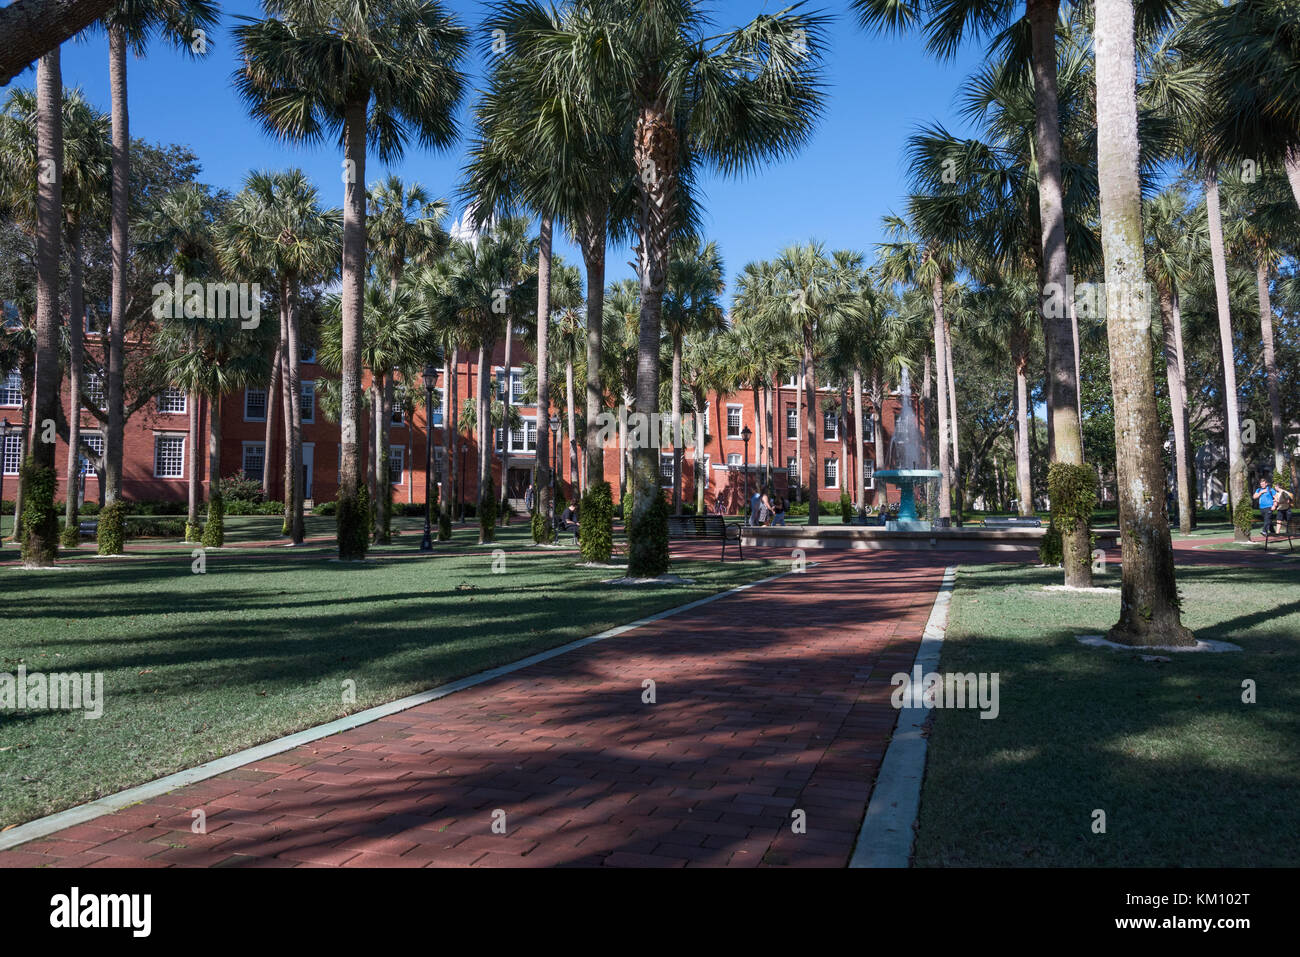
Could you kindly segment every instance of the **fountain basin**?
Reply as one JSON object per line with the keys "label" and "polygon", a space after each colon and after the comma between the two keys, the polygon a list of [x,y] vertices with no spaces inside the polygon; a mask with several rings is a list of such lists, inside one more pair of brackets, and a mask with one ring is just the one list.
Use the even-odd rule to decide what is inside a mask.
{"label": "fountain basin", "polygon": [[900,488],[900,501],[897,519],[891,519],[886,524],[886,528],[891,531],[929,531],[933,524],[927,520],[920,520],[915,505],[914,486],[918,483],[940,478],[942,474],[939,470],[925,469],[887,469],[874,472],[874,476]]}

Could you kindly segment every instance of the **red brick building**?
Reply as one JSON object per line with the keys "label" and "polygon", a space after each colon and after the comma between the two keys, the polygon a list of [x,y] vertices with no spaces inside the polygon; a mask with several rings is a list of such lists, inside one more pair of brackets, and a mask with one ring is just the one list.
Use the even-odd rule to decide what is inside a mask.
{"label": "red brick building", "polygon": [[[122,495],[129,500],[187,500],[190,463],[190,398],[181,390],[167,390],[148,402],[127,421]],[[706,508],[737,512],[743,508],[746,463],[751,491],[767,474],[767,457],[758,447],[753,390],[730,395],[711,394],[705,414]],[[856,461],[851,395],[845,416],[832,411],[839,404],[839,387],[827,387],[818,392],[818,492],[822,502],[838,502],[843,489],[852,495],[860,468],[865,472],[868,505],[879,501],[872,475],[875,468],[870,402],[864,398],[864,462]],[[326,375],[309,353],[301,363],[304,490],[306,499],[319,503],[336,498],[340,448],[338,425],[325,419],[316,404],[316,383]],[[222,397],[222,477],[242,473],[260,480],[266,449],[266,390],[252,388]],[[793,498],[796,484],[808,488],[809,452],[801,390],[792,378],[773,390],[771,471],[776,492]],[[512,499],[521,499],[529,482],[539,434],[536,406],[523,402],[523,363],[531,357],[517,346],[508,391],[502,373],[504,345],[498,345],[490,370],[525,422],[522,429],[498,432],[492,462],[494,484],[501,488],[501,442],[508,443],[510,458],[509,484]],[[390,435],[394,503],[424,502],[427,425],[423,408],[409,421],[395,410]],[[4,475],[17,476],[20,457],[21,384],[15,372],[0,382],[0,414],[11,421],[12,431],[2,452]],[[457,467],[461,500],[476,500],[477,442],[462,430]],[[270,497],[278,497],[283,484],[284,439],[282,415],[277,417],[271,452],[273,461]],[[557,479],[566,498],[572,496],[575,483],[565,436],[552,435],[558,444]],[[474,355],[467,355],[456,370],[459,403],[476,393],[477,367]],[[208,480],[208,400],[199,400],[200,475],[206,500]],[[434,482],[444,480],[443,411],[433,412]],[[620,451],[616,439],[605,446],[604,473],[618,497],[620,485]],[[95,448],[103,450],[104,425],[89,412],[82,412],[82,437]],[[686,448],[683,458],[683,501],[693,506],[695,448]],[[884,402],[882,447],[887,448],[901,401],[897,393]],[[84,499],[99,499],[99,476],[83,462]],[[661,447],[662,486],[671,490],[672,450],[670,441]],[[62,499],[67,448],[61,439],[56,452]],[[86,391],[102,401],[103,383],[93,376]],[[682,428],[686,441],[693,442],[695,429],[688,413]],[[439,369],[438,393],[449,394]],[[585,468],[585,455],[579,442],[578,467]],[[563,426],[565,409],[551,410]],[[747,449],[742,434],[747,426],[752,434]],[[362,427],[363,442],[369,442],[368,420]],[[890,501],[897,501],[897,488],[889,488]]]}

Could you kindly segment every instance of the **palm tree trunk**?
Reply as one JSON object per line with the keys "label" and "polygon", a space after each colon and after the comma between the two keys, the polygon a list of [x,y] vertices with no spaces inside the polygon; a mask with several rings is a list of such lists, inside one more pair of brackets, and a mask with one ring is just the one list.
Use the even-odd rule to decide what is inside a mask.
{"label": "palm tree trunk", "polygon": [[376,475],[377,495],[374,512],[375,520],[373,542],[387,544],[391,541],[392,479],[390,456],[392,408],[395,386],[393,370],[382,370],[376,391],[378,400],[376,412]]}
{"label": "palm tree trunk", "polygon": [[187,395],[187,403],[189,424],[188,463],[188,490],[187,532],[195,532],[193,541],[201,540],[197,530],[199,522],[199,508],[202,496],[201,489],[201,448],[199,440],[201,429],[201,395],[197,389],[190,389]]}
{"label": "palm tree trunk", "polygon": [[1296,203],[1300,207],[1300,149],[1292,149],[1285,158],[1284,166]]}
{"label": "palm tree trunk", "polygon": [[[884,385],[880,368],[876,367],[872,371],[873,463],[873,484],[875,488],[875,503],[878,508],[886,504],[886,490],[883,484],[874,481],[874,471],[879,470],[885,459],[882,412],[885,398]],[[923,393],[923,405],[928,406]],[[906,397],[902,401],[910,401],[910,397]],[[928,420],[925,425],[928,429]],[[928,451],[928,441],[926,445]]]}
{"label": "palm tree trunk", "polygon": [[83,338],[85,322],[83,264],[83,255],[80,222],[74,222],[70,229],[69,295],[70,301],[69,336],[69,371],[68,456],[65,487],[65,528],[74,528],[78,522],[80,475],[80,429],[82,373],[84,358],[84,342]]}
{"label": "palm tree trunk", "polygon": [[852,481],[850,465],[848,454],[848,390],[846,381],[841,374],[839,392],[839,409],[837,415],[837,433],[840,445],[840,467],[837,476],[841,493],[847,492]]}
{"label": "palm tree trunk", "polygon": [[1015,370],[1016,427],[1016,479],[1019,516],[1030,517],[1035,513],[1030,455],[1028,364],[1029,360],[1029,339],[1028,330],[1018,329],[1013,338]]}
{"label": "palm tree trunk", "polygon": [[[637,413],[648,418],[659,409],[660,362],[659,357],[662,322],[662,304],[670,257],[670,244],[677,206],[677,169],[678,137],[674,121],[660,102],[641,103],[633,138],[633,158],[636,170],[643,171],[640,180],[639,260],[640,302],[635,391]],[[628,574],[633,577],[652,577],[664,573],[668,566],[668,554],[658,548],[662,531],[641,524],[659,496],[658,444],[641,443],[633,455],[634,513],[628,521]]]}
{"label": "palm tree trunk", "polygon": [[811,328],[805,326],[803,333],[803,355],[805,403],[805,426],[808,438],[809,464],[808,486],[809,490],[809,509],[808,524],[814,526],[819,524],[819,490],[817,423],[816,380],[813,359],[813,345]]}
{"label": "palm tree trunk", "polygon": [[[341,430],[341,462],[337,513],[339,559],[353,560],[365,558],[367,514],[358,508],[361,457],[360,438],[360,412],[362,324],[363,297],[366,266],[366,201],[365,178],[368,91],[351,98],[345,107],[344,142],[346,176],[344,209],[341,298],[342,311]],[[290,368],[290,375],[296,375],[296,369]]]}
{"label": "palm tree trunk", "polygon": [[[1173,308],[1172,315],[1177,374],[1180,392],[1179,397],[1179,404],[1183,412],[1183,444],[1190,458],[1192,445],[1186,369],[1183,345],[1182,322],[1180,298],[1176,288],[1173,292]],[[1187,481],[1189,500],[1191,506],[1188,521],[1192,530],[1197,526],[1195,484],[1189,460]]]}
{"label": "palm tree trunk", "polygon": [[1150,326],[1144,271],[1144,241],[1139,174],[1133,10],[1130,0],[1097,0],[1095,28],[1099,185],[1114,412],[1122,552],[1121,619],[1108,633],[1111,640],[1134,645],[1191,645],[1195,639],[1180,621],[1173,553],[1165,508],[1165,483],[1151,349]]}
{"label": "palm tree trunk", "polygon": [[292,531],[294,489],[293,426],[293,397],[295,390],[295,380],[289,360],[288,336],[289,322],[289,307],[286,296],[282,292],[281,339],[280,347],[282,368],[280,400],[283,420],[283,452],[282,489],[283,515],[282,534],[290,535]]}
{"label": "palm tree trunk", "polygon": [[[927,469],[932,469],[931,444],[928,440],[930,420],[932,384],[931,379],[931,359],[930,350],[925,348],[922,387],[922,413],[927,439],[924,446],[925,452],[925,465]],[[883,402],[883,392],[880,393]]]}
{"label": "palm tree trunk", "polygon": [[[110,77],[112,156],[111,211],[111,248],[112,270],[106,395],[107,411],[106,457],[104,482],[106,503],[111,504],[121,499],[124,450],[125,409],[124,404],[124,351],[130,185],[129,124],[127,93],[127,38],[121,28],[110,28],[108,32]],[[100,553],[108,553],[102,543]]]}
{"label": "palm tree trunk", "polygon": [[460,499],[462,495],[456,466],[458,461],[459,429],[458,423],[459,411],[459,345],[455,344],[452,348],[450,364],[450,381],[444,380],[444,442],[448,488],[444,498],[451,502],[444,502],[444,509],[450,508],[449,518],[459,521],[462,515],[462,511]]}
{"label": "palm tree trunk", "polygon": [[706,511],[707,464],[705,460],[705,450],[706,436],[702,411],[707,407],[707,395],[701,390],[697,389],[694,395],[696,411],[694,417],[695,445],[693,456],[695,487],[695,503],[696,515],[704,515]]}
{"label": "palm tree trunk", "polygon": [[[627,408],[626,395],[618,405],[618,445],[620,504],[624,501],[626,495],[628,478],[627,459]],[[624,515],[625,521],[631,516]]]}
{"label": "palm tree trunk", "polygon": [[1159,299],[1162,321],[1162,333],[1166,371],[1175,443],[1175,460],[1180,523],[1180,530],[1185,534],[1190,532],[1193,507],[1190,484],[1188,447],[1186,441],[1186,424],[1185,387],[1181,377],[1175,327],[1177,321],[1174,309],[1174,297],[1171,290],[1159,288]]}
{"label": "palm tree trunk", "polygon": [[[1225,248],[1222,226],[1217,175],[1212,169],[1206,176],[1205,194],[1218,317],[1224,379],[1225,423],[1226,440],[1229,456],[1229,502],[1233,509],[1247,496],[1246,483],[1246,468],[1243,453],[1239,409],[1239,398],[1235,365]],[[1249,533],[1234,527],[1234,541],[1249,541]]]}
{"label": "palm tree trunk", "polygon": [[220,393],[210,397],[207,403],[209,432],[208,439],[208,466],[209,502],[220,499],[221,451],[222,423]]}
{"label": "palm tree trunk", "polygon": [[54,503],[55,471],[55,444],[44,435],[46,422],[56,422],[61,398],[59,278],[62,234],[62,95],[60,48],[56,47],[39,60],[37,70],[37,141],[38,163],[36,247],[37,288],[36,303],[36,369],[33,407],[39,440],[28,444],[20,482],[27,512],[35,508],[34,521],[24,521],[22,547],[24,567],[51,567],[57,559],[59,529]]}
{"label": "palm tree trunk", "polygon": [[[1068,264],[1061,181],[1061,147],[1055,40],[1059,0],[1028,0],[1027,11],[1031,36],[1035,110],[1035,137],[1044,289],[1066,290]],[[1067,313],[1046,307],[1052,297],[1044,297],[1043,323],[1048,361],[1048,412],[1053,461],[1082,466],[1084,459],[1077,387],[1078,377],[1073,361],[1072,328]],[[1065,584],[1077,587],[1091,586],[1090,535],[1088,523],[1082,522],[1069,529],[1062,529],[1063,540]]]}
{"label": "palm tree trunk", "polygon": [[939,524],[944,527],[951,523],[952,509],[950,454],[950,406],[947,393],[948,388],[945,327],[942,279],[937,274],[932,281],[932,307],[934,315],[934,334],[936,363],[937,403],[939,434],[938,438],[940,479]]}
{"label": "palm tree trunk", "polygon": [[537,386],[536,413],[538,421],[534,497],[535,509],[543,516],[547,528],[552,527],[554,508],[552,481],[552,468],[559,465],[551,462],[549,321],[553,222],[548,213],[541,218],[539,240],[536,368],[537,372]]}
{"label": "palm tree trunk", "polygon": [[511,429],[509,412],[512,404],[513,392],[512,361],[513,329],[513,320],[507,311],[505,326],[505,339],[504,362],[501,382],[504,386],[503,391],[503,417],[502,421],[503,437],[501,454],[500,505],[498,520],[500,524],[509,525],[511,508],[509,501],[509,477]]}
{"label": "palm tree trunk", "polygon": [[[451,476],[453,471],[450,453],[450,422],[448,400],[450,394],[451,376],[455,366],[455,360],[445,352],[442,367],[442,380],[443,384],[442,405],[443,422],[442,427],[443,461],[443,473],[439,490],[439,511],[450,523],[451,518],[451,506],[450,499],[452,492]],[[426,408],[426,442],[433,443],[433,408]]]}
{"label": "palm tree trunk", "polygon": [[371,380],[366,392],[368,399],[367,409],[369,442],[366,449],[367,475],[367,488],[370,507],[370,513],[364,517],[372,538],[375,522],[374,516],[378,507],[379,432],[378,421],[381,403],[379,393],[378,377],[371,369]]}
{"label": "palm tree trunk", "polygon": [[[795,496],[796,501],[802,501],[802,471],[803,467],[802,446],[802,437],[797,427],[796,432],[796,456],[797,468]],[[795,391],[796,403],[796,422],[803,421],[805,417],[802,407],[806,371],[802,354],[800,360],[800,367],[799,384]]]}
{"label": "palm tree trunk", "polygon": [[854,494],[855,509],[861,514],[866,508],[865,493],[865,444],[864,435],[862,371],[859,365],[855,365],[853,371],[854,417],[854,454],[857,466]]}
{"label": "palm tree trunk", "polygon": [[292,478],[288,485],[290,493],[289,522],[289,532],[292,544],[299,545],[304,542],[304,485],[302,447],[302,415],[299,361],[300,356],[298,316],[294,301],[291,283],[282,280],[281,294],[286,306],[286,321],[287,340],[286,360],[289,401],[289,449],[288,464]]}
{"label": "palm tree trunk", "polygon": [[956,493],[956,523],[962,525],[965,501],[959,446],[959,421],[957,409],[954,366],[950,324],[945,318],[944,328],[945,342],[945,357],[950,424],[952,441],[952,454],[953,486]]}
{"label": "palm tree trunk", "polygon": [[480,345],[478,359],[478,402],[476,411],[479,440],[478,477],[478,505],[480,521],[480,545],[491,540],[492,530],[483,526],[482,517],[485,504],[489,501],[491,488],[491,455],[494,432],[491,415],[490,379],[488,365],[489,345],[485,343]]}
{"label": "palm tree trunk", "polygon": [[1076,405],[1080,423],[1083,419],[1082,410],[1081,359],[1079,327],[1075,300],[1075,296],[1069,296],[1066,303],[1071,323],[1075,376],[1075,385]]}
{"label": "palm tree trunk", "polygon": [[1278,370],[1276,362],[1273,323],[1269,285],[1269,269],[1267,263],[1262,259],[1257,265],[1257,283],[1263,353],[1272,429],[1275,474],[1285,468],[1285,453],[1283,427],[1280,402]]}
{"label": "palm tree trunk", "polygon": [[266,391],[264,443],[264,458],[262,484],[264,497],[269,498],[272,493],[274,463],[273,448],[276,432],[276,421],[282,384],[282,374],[284,358],[282,346],[277,342],[275,356],[272,364],[271,378]]}
{"label": "palm tree trunk", "polygon": [[604,408],[604,399],[600,376],[601,371],[606,244],[608,228],[608,203],[602,200],[583,218],[581,242],[587,281],[586,322],[586,399],[585,444],[586,459],[584,491],[594,483],[604,481],[604,453],[601,442],[600,416]]}
{"label": "palm tree trunk", "polygon": [[671,407],[672,421],[673,469],[672,507],[674,515],[681,515],[683,507],[682,496],[683,478],[682,474],[683,460],[683,446],[681,405],[682,371],[682,336],[680,330],[673,330],[672,337]]}
{"label": "palm tree trunk", "polygon": [[584,486],[580,481],[578,470],[578,452],[576,431],[575,390],[573,363],[571,358],[566,360],[566,412],[567,434],[566,439],[569,449],[569,479],[572,493],[576,496]]}

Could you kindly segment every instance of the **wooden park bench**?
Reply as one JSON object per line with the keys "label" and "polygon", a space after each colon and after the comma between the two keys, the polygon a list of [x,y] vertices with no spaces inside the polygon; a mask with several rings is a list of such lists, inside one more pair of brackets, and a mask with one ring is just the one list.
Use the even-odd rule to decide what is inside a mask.
{"label": "wooden park bench", "polygon": [[1279,516],[1275,515],[1273,519],[1273,535],[1268,534],[1265,528],[1264,541],[1264,550],[1267,551],[1270,540],[1284,540],[1288,543],[1289,551],[1294,551],[1293,537],[1297,534],[1295,513],[1289,510],[1286,519],[1282,520]]}
{"label": "wooden park bench", "polygon": [[741,530],[739,526],[728,524],[722,516],[714,515],[698,515],[696,516],[668,516],[668,536],[670,540],[692,539],[719,540],[722,546],[721,559],[724,562],[727,541],[735,541],[740,557],[743,561],[743,549],[741,543]]}
{"label": "wooden park bench", "polygon": [[79,534],[83,537],[93,537],[97,536],[97,520],[88,520],[79,522]]}

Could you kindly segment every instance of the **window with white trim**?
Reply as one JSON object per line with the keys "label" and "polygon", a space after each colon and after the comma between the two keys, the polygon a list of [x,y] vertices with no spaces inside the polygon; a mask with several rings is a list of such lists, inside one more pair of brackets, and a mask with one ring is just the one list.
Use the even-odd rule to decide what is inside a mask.
{"label": "window with white trim", "polygon": [[185,414],[187,410],[186,394],[183,390],[169,387],[160,392],[156,400],[158,414]]}
{"label": "window with white trim", "polygon": [[242,471],[245,479],[261,482],[264,477],[265,459],[265,443],[247,441],[242,444]]}
{"label": "window with white trim", "polygon": [[864,443],[874,443],[875,437],[875,417],[870,415],[864,415]]}
{"label": "window with white trim", "polygon": [[157,435],[155,439],[155,478],[184,478],[184,464],[185,436]]}
{"label": "window with white trim", "polygon": [[0,384],[0,406],[13,407],[21,407],[23,398],[22,382],[21,373],[17,370],[10,370]]}
{"label": "window with white trim", "polygon": [[105,377],[103,372],[88,370],[86,374],[86,380],[85,394],[94,408],[101,411],[105,410],[106,406],[105,387]]}
{"label": "window with white trim", "polygon": [[[92,432],[81,432],[80,441],[94,451],[95,455],[102,460],[104,453],[104,437],[102,433]],[[79,454],[80,475],[95,475],[95,470],[90,459],[83,454]]]}
{"label": "window with white trim", "polygon": [[829,489],[838,488],[838,462],[836,458],[832,457],[824,460],[824,486]]}
{"label": "window with white trim", "polygon": [[244,421],[265,421],[267,412],[267,388],[246,388],[244,398]]}
{"label": "window with white trim", "polygon": [[18,475],[20,470],[22,455],[22,438],[21,429],[17,429],[4,434],[3,458],[3,475]]}
{"label": "window with white trim", "polygon": [[404,463],[405,445],[389,445],[389,473],[390,483],[394,485],[402,485],[404,481]]}
{"label": "window with white trim", "polygon": [[659,471],[661,488],[669,488],[673,486],[674,472],[674,453],[660,453]]}
{"label": "window with white trim", "polygon": [[394,404],[391,415],[390,424],[395,425],[400,425],[404,424],[404,415],[402,407],[400,405]]}
{"label": "window with white trim", "polygon": [[786,407],[786,439],[797,439],[799,436],[799,423],[798,408],[797,404],[789,403]]}
{"label": "window with white trim", "polygon": [[742,456],[738,453],[729,453],[727,456],[727,467],[735,467],[739,468],[742,464],[741,460]]}
{"label": "window with white trim", "polygon": [[437,407],[432,413],[431,420],[431,425],[441,425],[443,421],[444,395],[444,387],[435,387],[434,391]]}
{"label": "window with white trim", "polygon": [[737,439],[741,438],[742,422],[742,405],[727,404],[727,434],[728,438]]}
{"label": "window with white trim", "polygon": [[837,441],[839,437],[838,430],[838,418],[835,412],[829,411],[823,413],[824,426],[823,433],[823,439],[827,441]]}
{"label": "window with white trim", "polygon": [[301,422],[306,423],[313,423],[315,412],[315,381],[302,381],[300,385],[301,389]]}
{"label": "window with white trim", "polygon": [[864,485],[865,489],[874,490],[874,463],[864,463],[862,467],[863,473]]}
{"label": "window with white trim", "polygon": [[787,470],[789,483],[795,485],[799,485],[799,461],[797,456],[790,456],[787,460]]}
{"label": "window with white trim", "polygon": [[535,419],[524,419],[520,427],[510,431],[510,452],[535,453],[537,448],[538,424]]}
{"label": "window with white trim", "polygon": [[444,481],[445,471],[445,457],[446,449],[440,445],[434,447],[434,472],[433,481],[438,482]]}

